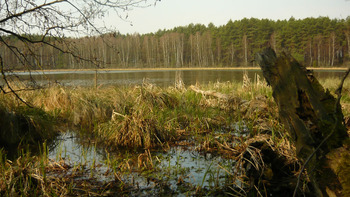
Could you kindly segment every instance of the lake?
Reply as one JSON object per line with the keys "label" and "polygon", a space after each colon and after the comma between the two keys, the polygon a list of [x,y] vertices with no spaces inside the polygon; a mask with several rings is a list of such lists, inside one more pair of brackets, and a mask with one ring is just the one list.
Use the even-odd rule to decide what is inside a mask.
{"label": "lake", "polygon": [[[242,82],[245,71],[252,80],[253,80],[256,75],[260,75],[262,78],[262,73],[260,69],[251,69],[247,70],[243,69],[207,69],[182,70],[168,69],[156,70],[152,69],[148,70],[102,70],[97,72],[97,85],[115,85],[119,86],[132,85],[138,85],[142,84],[144,80],[161,87],[173,86],[175,83],[175,76],[180,74],[185,85],[187,86],[196,84],[196,83],[204,85],[210,82]],[[56,71],[34,72],[30,73],[26,72],[20,72],[16,73],[17,77],[24,80],[28,80],[32,78],[39,84],[46,84],[48,81],[53,82],[57,82],[65,86],[94,86],[96,82],[96,71],[92,70],[80,70],[78,71]],[[341,77],[345,71],[339,70],[318,70],[313,72],[315,72],[315,76],[319,79]]]}

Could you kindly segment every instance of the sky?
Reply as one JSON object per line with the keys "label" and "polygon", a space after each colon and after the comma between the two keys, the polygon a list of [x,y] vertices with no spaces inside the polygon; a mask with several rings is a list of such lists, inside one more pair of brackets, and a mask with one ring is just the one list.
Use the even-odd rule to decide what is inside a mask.
{"label": "sky", "polygon": [[155,5],[144,8],[136,8],[126,13],[121,13],[125,16],[127,13],[129,22],[123,21],[111,12],[107,16],[104,20],[105,26],[111,27],[123,34],[141,33],[140,34],[157,32],[160,29],[171,29],[180,26],[186,26],[192,23],[197,25],[197,23],[207,25],[212,22],[215,26],[225,25],[230,20],[234,21],[252,17],[260,19],[284,20],[293,17],[297,19],[301,19],[311,17],[327,16],[333,19],[346,19],[350,14],[350,0],[162,0]]}

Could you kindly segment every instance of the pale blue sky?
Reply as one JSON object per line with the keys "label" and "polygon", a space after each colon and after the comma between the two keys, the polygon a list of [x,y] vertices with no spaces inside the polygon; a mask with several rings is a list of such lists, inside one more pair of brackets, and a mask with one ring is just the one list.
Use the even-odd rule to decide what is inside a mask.
{"label": "pale blue sky", "polygon": [[111,13],[104,19],[107,27],[113,27],[122,33],[146,33],[155,32],[160,29],[170,29],[179,26],[185,26],[191,23],[198,23],[207,25],[211,22],[217,26],[224,25],[230,20],[239,20],[243,18],[266,18],[275,20],[280,19],[288,19],[293,16],[298,19],[302,19],[308,17],[312,17],[327,16],[331,18],[345,18],[350,15],[350,0],[161,0],[157,5],[146,8],[136,8],[128,13],[128,20],[132,22],[132,27],[129,23],[119,20]]}

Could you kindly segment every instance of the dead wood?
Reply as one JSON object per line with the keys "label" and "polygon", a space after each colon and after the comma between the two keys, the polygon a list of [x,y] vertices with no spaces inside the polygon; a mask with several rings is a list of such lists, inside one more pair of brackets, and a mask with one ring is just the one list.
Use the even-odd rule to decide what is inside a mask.
{"label": "dead wood", "polygon": [[229,97],[228,95],[213,91],[204,91],[199,89],[195,86],[191,85],[189,88],[195,92],[201,94],[205,96],[212,96],[219,99],[228,99]]}
{"label": "dead wood", "polygon": [[295,144],[298,158],[303,163],[309,160],[306,166],[312,185],[317,196],[342,195],[342,186],[339,182],[338,175],[331,169],[327,160],[326,155],[332,151],[342,146],[348,138],[347,130],[343,124],[343,116],[339,102],[329,91],[324,89],[310,71],[301,65],[292,57],[288,54],[284,52],[278,56],[271,48],[269,48],[256,55],[255,59],[262,69],[264,77],[273,90],[273,96],[278,106],[280,119],[288,131]]}

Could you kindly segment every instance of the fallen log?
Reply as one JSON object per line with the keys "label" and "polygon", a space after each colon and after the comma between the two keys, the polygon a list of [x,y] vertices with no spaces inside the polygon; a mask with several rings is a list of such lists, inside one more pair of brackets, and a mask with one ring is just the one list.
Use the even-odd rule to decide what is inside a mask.
{"label": "fallen log", "polygon": [[[329,155],[341,147],[346,147],[349,138],[346,128],[343,123],[344,119],[339,101],[340,97],[337,100],[329,91],[324,89],[310,71],[301,65],[290,55],[284,52],[278,56],[271,48],[267,48],[263,52],[256,55],[255,59],[262,69],[264,77],[273,90],[273,96],[279,110],[279,116],[281,121],[289,132],[295,144],[298,158],[305,165],[316,196],[344,196],[343,188],[346,183],[340,178],[335,169],[330,166]],[[343,161],[348,163],[350,161]]]}
{"label": "fallen log", "polygon": [[192,85],[188,88],[190,89],[197,93],[202,94],[204,96],[212,96],[219,99],[228,99],[229,97],[228,95],[213,91],[206,91],[198,89],[198,87]]}

